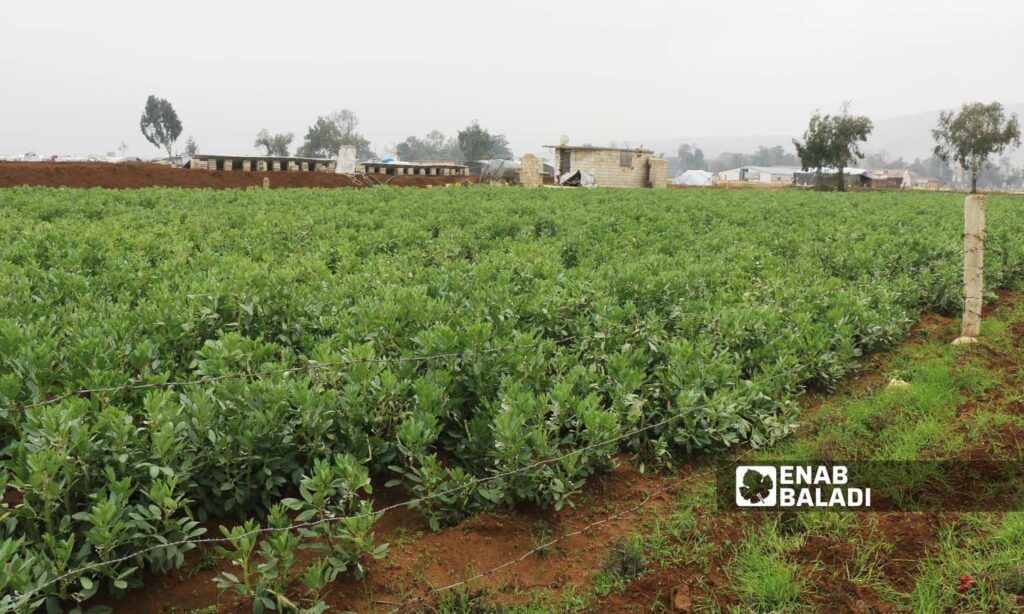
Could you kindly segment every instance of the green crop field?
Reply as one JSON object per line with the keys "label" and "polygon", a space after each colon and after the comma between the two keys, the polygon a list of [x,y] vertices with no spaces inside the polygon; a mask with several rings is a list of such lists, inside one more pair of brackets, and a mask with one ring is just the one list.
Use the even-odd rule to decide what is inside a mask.
{"label": "green crop field", "polygon": [[[386,483],[436,531],[489,508],[527,503],[558,509],[575,502],[588,476],[608,470],[621,451],[647,467],[659,467],[680,453],[773,444],[794,431],[797,396],[809,385],[831,388],[866,354],[899,342],[924,309],[955,314],[961,306],[963,195],[931,193],[824,193],[787,191],[432,189],[225,191],[154,189],[123,191],[16,188],[0,191],[0,611],[69,608],[96,597],[109,604],[154,573],[182,567],[193,538],[222,537],[205,527],[224,525],[223,556],[249,562],[217,578],[220,586],[264,608],[288,609],[293,601],[315,610],[323,586],[338,576],[363,575],[370,560],[387,557],[387,546],[374,539],[374,497]],[[1024,279],[1024,200],[990,196],[985,259],[986,286],[992,290]],[[298,547],[312,549],[317,562],[298,568]],[[257,541],[257,527],[280,528]]]}

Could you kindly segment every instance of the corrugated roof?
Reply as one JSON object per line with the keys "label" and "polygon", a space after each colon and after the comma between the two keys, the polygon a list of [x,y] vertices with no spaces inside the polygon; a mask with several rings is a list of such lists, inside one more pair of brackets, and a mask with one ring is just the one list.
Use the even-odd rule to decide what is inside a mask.
{"label": "corrugated roof", "polygon": [[723,173],[738,172],[742,170],[750,171],[765,172],[771,174],[785,175],[802,171],[799,167],[768,167],[747,165],[747,166],[738,167],[721,171],[718,173]]}
{"label": "corrugated roof", "polygon": [[755,170],[772,174],[777,174],[781,175],[792,174],[801,170],[799,167],[775,166],[761,167],[763,166],[749,166],[744,168],[751,170]]}

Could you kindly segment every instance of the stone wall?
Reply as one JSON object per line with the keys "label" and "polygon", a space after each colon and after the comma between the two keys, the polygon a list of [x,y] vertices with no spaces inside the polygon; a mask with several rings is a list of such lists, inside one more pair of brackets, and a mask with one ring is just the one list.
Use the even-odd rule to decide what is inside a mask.
{"label": "stone wall", "polygon": [[[620,151],[607,149],[570,149],[570,167],[571,171],[581,170],[595,176],[598,187],[646,187],[648,179],[649,165],[648,160],[653,159],[653,154],[647,153],[629,152],[630,165],[625,166],[620,163]],[[556,148],[555,159],[557,165],[561,151]]]}
{"label": "stone wall", "polygon": [[648,159],[649,169],[649,175],[650,187],[655,188],[667,188],[668,179],[667,174],[667,160],[652,157]]}
{"label": "stone wall", "polygon": [[519,172],[519,180],[521,186],[528,187],[541,187],[543,184],[543,164],[540,159],[531,154],[527,154],[522,157]]}

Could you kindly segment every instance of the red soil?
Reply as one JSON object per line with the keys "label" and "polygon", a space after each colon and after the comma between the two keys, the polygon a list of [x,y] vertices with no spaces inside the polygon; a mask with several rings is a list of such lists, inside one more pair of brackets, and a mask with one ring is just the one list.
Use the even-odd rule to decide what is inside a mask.
{"label": "red soil", "polygon": [[[668,486],[709,479],[703,466],[685,465],[674,475],[642,474],[626,462],[606,476],[592,478],[574,507],[557,512],[526,507],[483,513],[454,527],[432,534],[418,516],[402,509],[386,515],[376,527],[378,538],[393,544],[386,560],[370,564],[366,580],[338,579],[325,599],[335,610],[433,612],[434,598],[412,603],[409,598],[424,595],[430,587],[443,587],[514,560],[546,541],[577,531],[600,519],[635,506],[647,494]],[[548,589],[557,594],[570,585],[588,587],[594,571],[600,568],[610,543],[674,509],[673,496],[667,492],[655,497],[643,508],[560,542],[547,552],[533,554],[471,583],[470,591],[482,590],[489,601],[505,604],[519,602],[536,590]],[[716,547],[709,555],[706,567],[695,563],[661,566],[594,604],[598,612],[647,612],[656,607],[669,608],[673,589],[688,597],[714,600],[722,610],[742,606],[730,590],[727,549]],[[936,544],[939,527],[956,520],[956,514],[914,513],[859,514],[854,533],[862,539],[888,545],[876,554],[885,583],[901,592],[911,590],[920,564]],[[855,555],[849,539],[831,540],[811,535],[792,557],[810,571],[808,596],[817,611],[879,613],[895,611],[874,589],[849,581],[845,565]],[[217,612],[247,612],[249,605],[229,595],[219,595],[211,579],[227,566],[197,571],[198,553],[192,552],[184,569],[165,576],[148,576],[144,588],[130,592],[124,601],[98,600],[126,612],[169,612],[218,604]],[[698,525],[713,544],[736,544],[764,518],[756,514],[715,514],[699,508]],[[925,314],[910,338],[945,339],[955,334],[949,318]],[[881,355],[841,388],[850,391],[878,386],[888,357]],[[402,500],[402,493],[386,490],[377,496],[378,507]],[[1021,296],[1003,293],[997,310],[1016,303]],[[812,394],[803,401],[808,413],[820,405],[820,398]],[[1020,372],[1016,368],[997,362],[1007,376]],[[1006,447],[1022,445],[1015,432]]]}
{"label": "red soil", "polygon": [[354,181],[349,176],[322,172],[262,172],[189,170],[147,163],[45,163],[1,162],[0,167],[0,188],[19,186],[38,186],[80,188],[116,188],[171,187],[225,189],[243,189],[251,187],[262,187],[264,177],[270,177],[270,188],[317,188],[362,187],[382,183],[398,187],[427,187],[468,181],[475,184],[477,177],[449,177],[372,175],[368,180]]}

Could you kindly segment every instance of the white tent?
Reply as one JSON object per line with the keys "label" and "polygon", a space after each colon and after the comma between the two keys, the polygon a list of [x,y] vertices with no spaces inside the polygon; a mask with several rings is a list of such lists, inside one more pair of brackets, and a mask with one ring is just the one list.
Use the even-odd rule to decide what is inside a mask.
{"label": "white tent", "polygon": [[673,185],[704,186],[708,186],[712,185],[713,173],[701,170],[688,170],[672,180]]}

